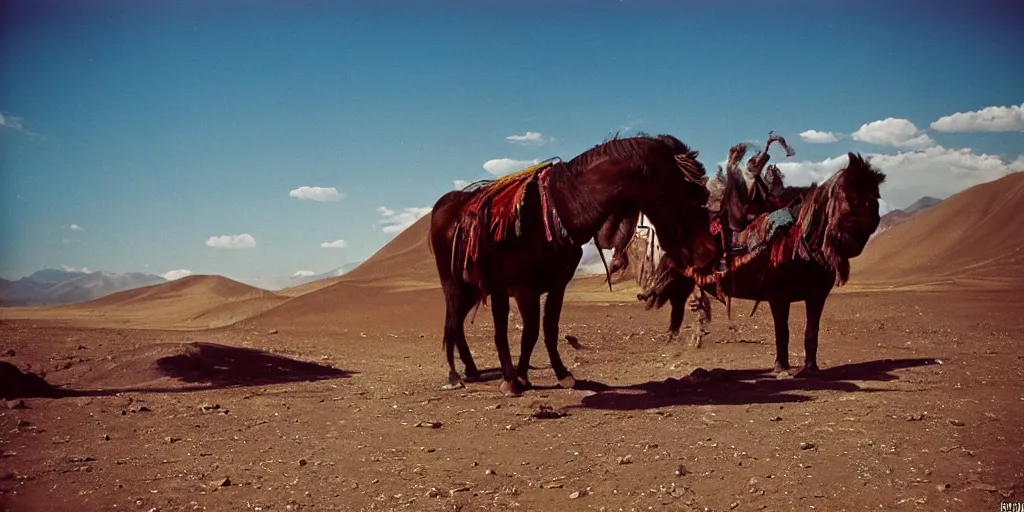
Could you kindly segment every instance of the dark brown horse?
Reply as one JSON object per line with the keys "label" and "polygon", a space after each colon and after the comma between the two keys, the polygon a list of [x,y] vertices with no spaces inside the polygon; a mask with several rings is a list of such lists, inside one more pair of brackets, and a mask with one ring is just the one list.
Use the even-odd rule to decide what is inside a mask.
{"label": "dark brown horse", "polygon": [[[779,208],[789,203],[792,198],[783,196],[782,172],[774,165],[764,168],[770,159],[769,149],[773,143],[779,143],[786,151],[787,158],[795,154],[784,138],[770,132],[763,150],[757,152],[746,162],[747,172],[751,178],[749,187],[739,166],[748,148],[744,142],[730,148],[725,170],[719,165],[717,175],[707,183],[709,194],[708,209],[711,222],[724,227],[723,238],[730,241],[732,232],[740,232],[759,214]],[[601,226],[595,239],[597,249],[614,249],[612,263],[606,270],[610,287],[612,274],[626,270],[630,264],[628,247],[633,242],[640,212],[634,208],[622,210],[614,214]]]}
{"label": "dark brown horse", "polygon": [[[804,366],[795,373],[804,377],[818,371],[817,354],[820,321],[826,300],[834,286],[842,286],[849,278],[849,260],[859,255],[879,223],[879,188],[886,178],[858,154],[848,153],[849,163],[822,184],[791,191],[803,199],[792,217],[796,222],[775,236],[766,236],[762,247],[744,256],[722,274],[709,275],[696,269],[675,269],[668,265],[660,265],[653,285],[638,297],[650,308],[663,306],[666,301],[671,303],[670,332],[681,328],[686,299],[698,283],[705,292],[721,298],[725,296],[768,302],[773,316],[776,346],[775,372],[789,371],[789,315],[791,303],[802,301],[806,303],[805,356]],[[773,214],[764,215],[748,229],[762,229]]]}
{"label": "dark brown horse", "polygon": [[[544,341],[559,385],[572,388],[574,379],[561,360],[557,348],[559,319],[566,287],[582,257],[582,245],[596,236],[599,227],[618,212],[636,209],[646,214],[657,227],[668,256],[676,266],[709,269],[719,257],[719,246],[709,232],[706,209],[705,171],[695,152],[673,136],[615,138],[593,148],[566,162],[557,161],[539,165],[499,179],[475,184],[463,190],[446,193],[433,206],[429,238],[446,301],[446,313],[443,340],[451,384],[462,383],[454,364],[454,348],[458,348],[468,380],[480,377],[465,339],[464,322],[470,310],[490,297],[495,332],[494,338],[502,373],[501,392],[514,395],[529,387],[528,372],[531,355],[541,330],[540,296],[547,292],[543,320]],[[510,294],[516,300],[523,322],[519,365],[512,364],[507,332]]]}

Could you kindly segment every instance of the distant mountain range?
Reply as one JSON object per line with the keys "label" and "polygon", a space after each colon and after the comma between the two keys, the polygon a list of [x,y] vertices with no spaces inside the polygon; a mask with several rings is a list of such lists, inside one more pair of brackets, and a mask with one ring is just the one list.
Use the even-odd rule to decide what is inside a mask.
{"label": "distant mountain range", "polygon": [[878,226],[872,237],[888,230],[895,226],[904,222],[915,215],[921,212],[929,209],[941,203],[944,200],[928,196],[924,196],[906,208],[902,209],[894,209],[882,217]]}
{"label": "distant mountain range", "polygon": [[91,300],[124,290],[166,282],[163,277],[139,273],[116,274],[98,271],[90,273],[55,269],[43,269],[23,278],[13,281],[0,278],[0,304],[8,306],[34,306],[67,304]]}
{"label": "distant mountain range", "polygon": [[[167,282],[165,278],[155,275],[131,272],[119,274],[99,271],[95,272],[85,272],[57,269],[42,269],[29,276],[16,280],[0,279],[0,306],[42,306],[68,304],[89,301],[122,291]],[[304,274],[282,277],[237,279],[237,281],[259,288],[274,291],[342,275],[362,263],[357,261],[323,273],[308,275]]]}

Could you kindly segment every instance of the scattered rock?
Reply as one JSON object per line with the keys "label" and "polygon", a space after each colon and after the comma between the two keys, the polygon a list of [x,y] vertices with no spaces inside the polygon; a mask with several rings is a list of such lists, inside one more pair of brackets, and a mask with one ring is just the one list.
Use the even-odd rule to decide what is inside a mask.
{"label": "scattered rock", "polygon": [[208,404],[204,403],[199,406],[200,411],[203,413],[210,413],[220,409],[221,408],[220,404]]}
{"label": "scattered rock", "polygon": [[995,492],[998,490],[996,486],[989,484],[981,483],[977,483],[972,486],[973,489],[975,489],[987,492]]}
{"label": "scattered rock", "polygon": [[909,422],[922,421],[926,415],[923,413],[920,414],[911,414],[907,416],[906,420]]}
{"label": "scattered rock", "polygon": [[485,475],[494,475],[496,474],[494,470],[490,469],[486,469],[488,470],[485,470]]}
{"label": "scattered rock", "polygon": [[437,498],[441,496],[441,492],[436,488],[431,488],[427,491],[426,496],[432,498]]}
{"label": "scattered rock", "polygon": [[936,489],[941,492],[945,492],[951,488],[951,484],[947,483],[943,484],[936,485]]}
{"label": "scattered rock", "polygon": [[572,335],[566,335],[565,337],[566,341],[572,348],[576,350],[580,350],[583,348],[578,339],[578,338]]}
{"label": "scattered rock", "polygon": [[738,507],[739,506],[739,502],[737,501],[732,503],[729,506],[730,509],[734,509]]}
{"label": "scattered rock", "polygon": [[20,399],[14,400],[5,401],[5,407],[8,409],[26,409],[28,408],[24,400]]}
{"label": "scattered rock", "polygon": [[278,334],[278,330],[276,329],[270,329],[268,332],[269,335],[273,335]]}
{"label": "scattered rock", "polygon": [[305,466],[309,463],[308,462],[306,459],[302,458],[300,460],[299,458],[298,465],[301,466]]}
{"label": "scattered rock", "polygon": [[442,423],[438,422],[418,422],[413,426],[416,427],[436,429],[441,428]]}
{"label": "scattered rock", "polygon": [[810,450],[815,448],[817,446],[813,443],[809,442],[801,442],[799,446],[801,450]]}
{"label": "scattered rock", "polygon": [[578,499],[582,495],[580,491],[574,491],[569,495],[569,499]]}
{"label": "scattered rock", "polygon": [[951,425],[959,427],[965,426],[965,422],[956,419],[950,418],[946,420],[951,424]]}
{"label": "scattered rock", "polygon": [[781,416],[775,416],[771,418],[770,417],[769,421],[776,422],[783,420]]}
{"label": "scattered rock", "polygon": [[169,436],[165,438],[166,442],[170,444],[181,440],[179,439],[181,438]]}
{"label": "scattered rock", "polygon": [[215,488],[226,487],[231,486],[232,483],[228,477],[211,482],[211,486]]}
{"label": "scattered rock", "polygon": [[617,457],[616,460],[618,465],[632,464],[633,460],[631,455],[627,455],[625,456]]}
{"label": "scattered rock", "polygon": [[547,405],[540,405],[538,410],[534,412],[531,416],[537,419],[558,419],[563,417],[568,416],[568,413],[561,411],[555,411],[551,406]]}
{"label": "scattered rock", "polygon": [[689,472],[685,466],[683,465],[679,465],[675,471],[676,476],[684,476],[688,474]]}

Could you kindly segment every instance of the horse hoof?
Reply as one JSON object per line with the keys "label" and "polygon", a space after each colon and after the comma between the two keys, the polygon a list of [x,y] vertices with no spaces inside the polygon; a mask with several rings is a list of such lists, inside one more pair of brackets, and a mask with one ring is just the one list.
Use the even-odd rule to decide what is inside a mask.
{"label": "horse hoof", "polygon": [[777,375],[781,373],[788,373],[790,369],[791,368],[787,365],[784,366],[777,363],[776,363],[773,369],[773,373]]}
{"label": "horse hoof", "polygon": [[480,372],[475,369],[471,370],[467,369],[465,372],[465,380],[468,382],[480,382]]}
{"label": "horse hoof", "polygon": [[518,382],[514,380],[510,381],[503,380],[499,386],[499,390],[502,394],[506,396],[515,397],[520,396],[522,391],[519,388]]}
{"label": "horse hoof", "polygon": [[576,381],[572,375],[568,375],[558,380],[559,386],[564,389],[571,389],[575,387]]}
{"label": "horse hoof", "polygon": [[522,390],[529,390],[533,388],[533,386],[531,382],[526,378],[522,377],[518,377],[517,381],[518,381],[519,385]]}
{"label": "horse hoof", "polygon": [[819,375],[820,371],[816,365],[805,365],[796,371],[793,375],[793,377],[798,378],[813,378]]}
{"label": "horse hoof", "polygon": [[445,384],[440,388],[443,390],[452,390],[461,389],[465,387],[465,385],[462,380],[456,382],[452,382]]}

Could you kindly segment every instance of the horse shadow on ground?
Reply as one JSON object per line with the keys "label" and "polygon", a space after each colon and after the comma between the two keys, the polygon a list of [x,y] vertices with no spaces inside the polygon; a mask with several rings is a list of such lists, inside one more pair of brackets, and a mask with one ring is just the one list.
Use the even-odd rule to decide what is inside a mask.
{"label": "horse shadow on ground", "polygon": [[176,393],[300,382],[310,382],[351,377],[355,372],[344,370],[321,364],[293,359],[256,349],[201,342],[182,344],[184,349],[156,359],[149,370],[155,378],[168,377],[184,384],[180,386],[168,386],[154,387],[143,386],[111,389],[70,389],[52,385],[39,375],[21,371],[11,363],[0,361],[0,388],[4,399],[29,398],[57,398],[83,396],[107,396],[125,392],[144,393]]}
{"label": "horse shadow on ground", "polygon": [[890,382],[899,378],[893,371],[942,363],[934,358],[916,358],[912,359],[885,359],[842,365],[822,370],[812,377],[780,379],[769,369],[741,369],[737,370],[715,369],[709,371],[700,369],[681,379],[672,378],[622,386],[611,386],[596,381],[578,380],[575,388],[595,393],[582,399],[579,408],[626,411],[654,409],[665,407],[687,405],[741,405],[810,402],[814,397],[798,392],[829,391],[869,393],[892,391],[888,389],[862,387],[853,381],[870,382]]}

